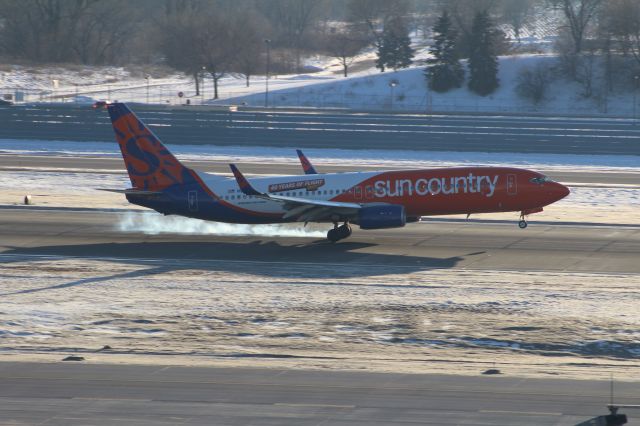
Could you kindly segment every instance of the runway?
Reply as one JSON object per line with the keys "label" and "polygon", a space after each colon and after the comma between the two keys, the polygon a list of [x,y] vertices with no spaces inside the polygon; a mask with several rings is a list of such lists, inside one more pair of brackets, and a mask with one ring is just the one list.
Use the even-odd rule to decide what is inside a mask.
{"label": "runway", "polygon": [[[172,107],[132,105],[133,109],[166,144],[201,144],[312,148],[373,149],[386,149],[400,147],[405,150],[540,153],[640,155],[640,129],[633,119],[526,116],[443,114],[385,114],[324,111],[246,110],[231,113],[223,107]],[[103,110],[94,110],[88,105],[26,105],[0,109],[0,138],[78,141],[113,141],[113,135],[107,112]]]}
{"label": "runway", "polygon": [[520,231],[515,224],[444,223],[440,222],[412,224],[402,229],[371,231],[355,231],[351,238],[338,244],[330,244],[320,238],[299,238],[221,237],[210,235],[148,235],[115,231],[118,215],[113,213],[65,210],[42,210],[25,208],[0,210],[0,249],[4,255],[52,255],[93,257],[144,258],[176,260],[222,260],[252,262],[279,262],[285,264],[319,264],[369,265],[382,268],[397,267],[416,269],[441,268],[540,271],[611,272],[631,274],[640,273],[640,228],[536,225]]}
{"label": "runway", "polygon": [[[247,368],[223,368],[82,364],[43,364],[0,362],[0,424],[93,425],[250,425],[335,426],[415,424],[430,425],[543,425],[569,426],[606,413],[609,382],[587,381],[518,379],[497,377],[462,377],[442,375],[400,374],[380,374],[352,372],[302,371]],[[640,404],[636,385],[619,381],[615,387],[617,404]],[[632,425],[635,417],[633,411],[622,410],[630,416]]]}
{"label": "runway", "polygon": [[[602,323],[600,314],[587,307],[595,317],[571,323],[543,311],[540,318],[517,308],[509,318],[504,316],[517,305],[487,311],[487,302],[474,302],[478,290],[489,300],[501,301],[528,288],[548,297],[580,299],[567,290],[575,287],[596,298],[603,309],[629,313],[623,294],[635,301],[633,279],[640,271],[640,228],[534,225],[523,231],[512,224],[426,222],[397,230],[370,232],[356,231],[351,239],[332,245],[319,238],[289,238],[167,234],[155,235],[117,231],[119,213],[21,207],[0,209],[0,270],[9,283],[16,272],[28,279],[26,288],[17,287],[14,295],[3,294],[5,316],[0,315],[1,329],[14,322],[2,353],[12,358],[60,360],[70,352],[87,358],[86,364],[0,362],[0,424],[101,425],[201,424],[232,425],[382,425],[407,424],[526,425],[573,425],[605,413],[610,383],[597,380],[561,380],[552,378],[616,374],[616,403],[639,404],[636,382],[638,365],[633,357],[616,351],[636,348],[635,340],[611,340],[611,349],[585,345],[595,328],[619,333],[626,325]],[[461,316],[447,314],[441,324],[467,324],[467,331],[457,326],[455,335],[477,337],[480,346],[468,343],[447,349],[449,337],[441,335],[443,346],[427,349],[418,331],[403,334],[393,330],[427,315],[437,331],[446,301],[420,315],[417,306],[430,306],[429,298],[419,293],[424,276],[449,270],[463,294],[459,301],[441,279],[423,283],[433,293],[454,301],[452,312],[475,312]],[[270,304],[273,297],[311,308],[292,315],[299,307],[273,312],[255,305],[254,299]],[[379,312],[348,307],[349,299],[370,298],[377,292],[384,302]],[[500,349],[501,342],[486,319],[499,330],[540,329],[544,340],[533,331],[503,331],[506,341],[522,344],[520,351]],[[186,292],[198,282],[207,283],[195,296],[200,302],[183,306]],[[349,339],[341,343],[309,342],[316,333]],[[175,293],[163,294],[189,276],[203,277]],[[501,290],[498,279],[487,278],[497,271],[514,286]],[[218,307],[209,300],[239,298],[239,304]],[[263,292],[261,279],[288,282]],[[506,376],[479,376],[483,369],[498,367]],[[334,318],[343,328],[327,334],[327,318]],[[164,359],[179,364],[205,363],[207,367],[163,366]],[[333,288],[341,292],[334,302],[320,303]],[[483,334],[498,340],[496,348],[482,346]],[[588,284],[599,275],[614,288],[604,290],[604,284]],[[396,317],[388,326],[374,322],[382,315]],[[417,374],[424,371],[445,371],[464,375]],[[272,336],[256,337],[271,323]],[[95,351],[107,342],[114,349],[101,353]],[[518,283],[515,277],[531,275],[531,282]],[[52,336],[41,341],[38,336],[50,328]],[[76,314],[56,310],[68,304]],[[368,324],[373,331],[359,331],[358,324]],[[237,277],[238,282],[222,282],[224,276]],[[378,333],[382,342],[365,343]],[[583,353],[589,346],[605,352]],[[372,373],[391,369],[408,373]],[[113,285],[122,279],[124,292]],[[125,306],[142,306],[137,313]],[[599,339],[616,339],[600,332]],[[416,305],[399,304],[414,298]],[[195,340],[195,330],[206,330]]]}
{"label": "runway", "polygon": [[[58,172],[64,170],[72,170],[77,173],[111,172],[124,174],[125,170],[122,159],[117,157],[110,158],[85,156],[79,157],[73,157],[69,156],[0,154],[0,171],[39,171]],[[595,171],[547,170],[537,170],[557,181],[584,184],[615,185],[640,185],[640,174],[629,171],[611,171],[604,173]],[[243,172],[257,175],[280,174],[301,175],[301,166],[295,162],[275,164],[271,162],[267,164],[249,161],[241,163]],[[204,172],[229,174],[229,164],[219,161],[193,161],[185,160],[184,165]],[[364,165],[358,166],[348,164],[340,165],[333,164],[329,165],[318,165],[318,169],[323,173],[329,173],[350,172],[356,170],[365,171],[382,170],[386,167]],[[296,154],[292,149],[292,160]]]}
{"label": "runway", "polygon": [[[473,425],[573,425],[605,412],[609,391],[608,374],[616,376],[616,403],[639,404],[638,394],[637,277],[640,272],[640,226],[532,220],[528,229],[519,230],[514,222],[472,220],[467,222],[437,218],[396,230],[356,231],[350,239],[331,245],[320,236],[282,237],[272,231],[256,235],[170,232],[155,234],[121,227],[125,209],[95,208],[81,196],[74,207],[0,206],[0,336],[4,337],[0,367],[0,424],[105,425],[129,424],[318,425],[464,424]],[[54,172],[123,174],[121,158],[0,155],[0,170]],[[637,172],[542,171],[560,181],[588,187],[638,186]],[[243,171],[250,174],[301,173],[297,163],[263,164],[243,163]],[[204,171],[227,173],[226,163],[194,161],[187,164]],[[87,361],[75,364],[6,361],[57,361],[69,354],[82,355]],[[328,172],[353,170],[353,166],[336,164],[318,167]],[[481,371],[494,367],[503,371],[501,376],[480,376]]]}

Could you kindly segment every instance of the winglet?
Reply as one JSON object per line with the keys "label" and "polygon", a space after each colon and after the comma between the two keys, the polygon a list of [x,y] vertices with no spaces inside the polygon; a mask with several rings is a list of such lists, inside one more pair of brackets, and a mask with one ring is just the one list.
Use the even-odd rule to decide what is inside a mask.
{"label": "winglet", "polygon": [[244,194],[252,196],[263,195],[254,189],[249,182],[234,164],[229,164],[230,167],[238,184],[239,187]]}
{"label": "winglet", "polygon": [[309,175],[310,174],[318,174],[317,172],[306,156],[303,154],[302,150],[298,149],[297,148],[297,153],[305,174]]}

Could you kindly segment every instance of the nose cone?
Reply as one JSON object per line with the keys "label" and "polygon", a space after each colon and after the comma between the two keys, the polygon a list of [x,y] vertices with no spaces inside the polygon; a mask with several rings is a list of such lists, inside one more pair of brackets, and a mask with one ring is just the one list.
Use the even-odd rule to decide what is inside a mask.
{"label": "nose cone", "polygon": [[554,197],[554,202],[560,200],[564,198],[570,194],[570,192],[569,188],[559,183],[554,183],[552,191],[553,199]]}

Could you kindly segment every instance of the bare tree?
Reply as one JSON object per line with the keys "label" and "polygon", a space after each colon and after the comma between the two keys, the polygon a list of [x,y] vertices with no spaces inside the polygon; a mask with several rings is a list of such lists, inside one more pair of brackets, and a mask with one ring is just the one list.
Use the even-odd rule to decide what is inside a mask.
{"label": "bare tree", "polygon": [[172,15],[158,27],[158,48],[163,55],[167,64],[171,67],[193,77],[196,91],[196,96],[200,96],[200,77],[204,64],[200,49],[200,36],[194,28],[199,21],[196,13],[185,15]]}
{"label": "bare tree", "polygon": [[[0,4],[6,17],[6,22],[2,29],[6,40],[6,46],[9,54],[18,57],[34,60],[38,62],[51,62],[72,61],[69,48],[67,28],[75,26],[77,17],[83,11],[86,6],[85,2],[72,1],[67,3],[60,0],[25,0],[18,2],[9,0]],[[73,10],[76,5],[78,10]]]}
{"label": "bare tree", "polygon": [[344,77],[348,77],[348,68],[353,62],[356,56],[363,48],[367,46],[368,42],[366,38],[362,33],[349,28],[332,28],[332,30],[326,37],[325,44],[325,48],[328,54],[338,59],[343,68],[343,73]]}
{"label": "bare tree", "polygon": [[586,98],[589,98],[593,96],[596,77],[598,67],[597,66],[598,58],[596,50],[592,49],[580,55],[577,57],[575,80],[582,86],[582,91],[581,95]]}
{"label": "bare tree", "polygon": [[581,53],[583,49],[583,44],[585,35],[589,26],[593,20],[604,0],[553,0],[551,1],[561,8],[566,18],[568,30],[573,42],[573,53],[577,55]]}
{"label": "bare tree", "polygon": [[228,20],[221,17],[210,16],[205,19],[200,21],[198,26],[194,28],[198,35],[197,46],[198,52],[207,71],[213,80],[214,88],[214,95],[213,99],[218,99],[219,95],[218,88],[220,79],[226,75],[232,68],[235,51],[235,47],[233,42],[235,34],[234,31],[235,27],[233,23]]}
{"label": "bare tree", "polygon": [[367,30],[371,38],[372,43],[378,50],[382,46],[383,34],[385,25],[395,17],[401,17],[407,15],[409,10],[409,2],[406,0],[349,0],[348,7],[349,20],[355,24],[360,24]]}
{"label": "bare tree", "polygon": [[140,16],[139,10],[128,8],[129,1],[125,0],[113,0],[109,3],[101,2],[93,4],[75,26],[71,40],[70,45],[82,64],[101,64],[122,62],[129,59],[126,55],[128,50],[122,48],[128,41],[133,42],[130,37],[136,34],[135,28],[141,25],[136,18]]}
{"label": "bare tree", "polygon": [[631,55],[640,66],[640,3],[636,0],[609,0],[603,6],[602,19],[600,19],[601,31],[605,36],[611,37],[623,56]]}
{"label": "bare tree", "polygon": [[99,64],[119,62],[127,50],[126,40],[136,39],[137,29],[141,26],[138,20],[142,8],[123,0],[113,0],[108,3],[97,0],[26,0],[18,1],[6,0],[0,2],[0,15],[4,16],[3,22],[0,26],[0,42],[4,51],[12,57],[43,63],[50,62],[80,62],[86,64]]}
{"label": "bare tree", "polygon": [[317,12],[325,9],[320,7],[323,3],[323,0],[270,0],[256,3],[265,16],[270,20],[274,30],[278,35],[276,45],[286,46],[294,49],[296,60],[296,68],[299,72],[301,61],[301,57],[304,41],[312,26],[315,20],[319,18]]}
{"label": "bare tree", "polygon": [[237,25],[242,25],[241,30],[235,30],[232,42],[235,47],[235,53],[232,66],[233,70],[238,72],[244,75],[247,87],[250,87],[250,78],[263,68],[265,61],[264,55],[265,47],[265,40],[264,36],[270,32],[268,24],[262,17],[252,13],[240,17],[242,24],[238,21]]}
{"label": "bare tree", "polygon": [[553,76],[547,64],[540,63],[531,68],[523,68],[518,72],[517,83],[515,89],[516,93],[520,96],[531,101],[536,105],[543,101],[546,97],[549,86],[553,79]]}
{"label": "bare tree", "polygon": [[520,42],[521,36],[521,32],[524,27],[533,17],[533,4],[532,0],[503,0],[501,7],[502,20],[511,27],[518,42]]}

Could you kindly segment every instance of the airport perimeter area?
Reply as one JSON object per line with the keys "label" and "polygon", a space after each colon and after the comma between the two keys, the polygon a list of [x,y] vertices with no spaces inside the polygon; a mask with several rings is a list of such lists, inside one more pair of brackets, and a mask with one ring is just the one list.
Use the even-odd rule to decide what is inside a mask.
{"label": "airport perimeter area", "polygon": [[[530,220],[529,229],[517,229],[517,216],[503,214],[460,218],[430,218],[398,230],[358,231],[348,240],[335,244],[324,241],[325,227],[239,227],[198,224],[135,210],[116,194],[102,193],[94,188],[128,183],[116,156],[99,153],[38,152],[30,139],[46,140],[46,126],[26,138],[23,151],[0,147],[0,175],[3,181],[0,215],[0,269],[2,350],[0,360],[0,409],[9,424],[210,424],[214,415],[220,424],[436,424],[573,425],[606,411],[613,376],[618,404],[638,404],[640,353],[638,301],[638,279],[640,275],[639,170],[637,166],[584,167],[541,164],[547,174],[569,184],[573,196]],[[294,163],[275,161],[265,153],[263,158],[246,158],[248,174],[302,173]],[[346,159],[341,163],[315,164],[334,171],[391,166]],[[204,170],[223,172],[228,158],[191,158]],[[496,148],[506,144],[505,137],[493,135]],[[26,193],[32,195],[33,205],[20,205]],[[467,130],[463,145],[474,140],[473,130]],[[60,362],[70,354],[85,360]],[[630,129],[623,142],[639,136]],[[558,151],[560,137],[547,145]],[[585,149],[602,149],[596,142]],[[500,375],[482,375],[496,369]]]}

